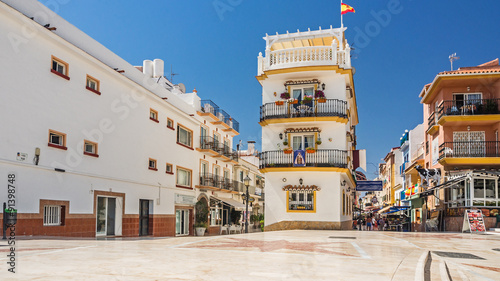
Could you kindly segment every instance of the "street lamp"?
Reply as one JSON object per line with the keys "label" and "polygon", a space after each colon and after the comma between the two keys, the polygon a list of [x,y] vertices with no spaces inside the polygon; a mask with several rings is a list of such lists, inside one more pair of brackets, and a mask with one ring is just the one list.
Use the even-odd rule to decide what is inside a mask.
{"label": "street lamp", "polygon": [[244,179],[244,184],[246,187],[246,194],[245,201],[246,205],[245,222],[245,233],[248,233],[248,214],[249,196],[249,187],[251,179],[249,178],[248,173],[247,175]]}

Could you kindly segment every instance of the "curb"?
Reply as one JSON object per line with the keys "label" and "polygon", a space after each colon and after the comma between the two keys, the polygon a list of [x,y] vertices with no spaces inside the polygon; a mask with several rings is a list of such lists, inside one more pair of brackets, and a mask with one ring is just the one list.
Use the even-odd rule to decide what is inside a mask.
{"label": "curb", "polygon": [[415,273],[415,281],[425,281],[425,267],[427,262],[429,258],[430,253],[427,249],[420,257],[418,261]]}

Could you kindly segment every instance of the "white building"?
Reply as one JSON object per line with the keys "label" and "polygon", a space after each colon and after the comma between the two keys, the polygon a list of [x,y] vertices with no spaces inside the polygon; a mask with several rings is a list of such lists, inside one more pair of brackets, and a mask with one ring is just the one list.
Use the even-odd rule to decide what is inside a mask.
{"label": "white building", "polygon": [[[350,57],[350,48],[343,36],[344,28],[331,29],[271,35],[264,37],[266,44],[265,56],[258,55],[258,80],[262,86],[262,104],[260,114],[260,123],[262,127],[262,153],[260,153],[260,169],[266,176],[265,217],[266,230],[299,229],[350,229],[353,201],[352,193],[355,187],[355,180],[352,173],[352,152],[355,148],[355,137],[354,128],[358,123],[356,100],[353,78],[354,70],[351,66]],[[319,98],[323,91],[325,98]]]}
{"label": "white building", "polygon": [[[4,40],[0,40],[0,47],[3,66],[0,111],[1,118],[0,127],[0,177],[6,179],[11,173],[16,177],[15,207],[18,211],[17,235],[79,236],[83,237],[152,235],[157,236],[192,235],[194,202],[202,198],[209,203],[231,191],[234,169],[239,155],[232,149],[232,138],[238,134],[238,122],[210,101],[201,100],[196,93],[185,93],[182,85],[173,85],[163,77],[163,60],[145,61],[142,67],[134,67],[35,0],[20,1],[2,0],[0,4],[0,34]],[[8,194],[7,191],[0,193],[1,202],[8,202]]]}

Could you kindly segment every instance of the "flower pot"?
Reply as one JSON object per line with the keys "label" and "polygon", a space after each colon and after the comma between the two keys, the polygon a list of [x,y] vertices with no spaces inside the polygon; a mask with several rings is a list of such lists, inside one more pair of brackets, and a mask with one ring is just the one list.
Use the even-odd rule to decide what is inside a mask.
{"label": "flower pot", "polygon": [[302,102],[303,104],[307,104],[312,103],[312,100],[303,100]]}
{"label": "flower pot", "polygon": [[284,153],[286,154],[290,154],[294,151],[292,150],[284,150]]}
{"label": "flower pot", "polygon": [[291,101],[290,104],[298,104],[298,100],[293,100],[295,101]]}
{"label": "flower pot", "polygon": [[276,101],[275,104],[278,105],[283,105],[284,103],[284,101]]}
{"label": "flower pot", "polygon": [[318,103],[326,103],[326,99],[324,98],[319,98],[318,101]]}
{"label": "flower pot", "polygon": [[206,229],[207,228],[201,227],[197,227],[195,228],[196,234],[196,236],[204,236]]}
{"label": "flower pot", "polygon": [[317,151],[315,150],[306,150],[307,153],[314,153]]}

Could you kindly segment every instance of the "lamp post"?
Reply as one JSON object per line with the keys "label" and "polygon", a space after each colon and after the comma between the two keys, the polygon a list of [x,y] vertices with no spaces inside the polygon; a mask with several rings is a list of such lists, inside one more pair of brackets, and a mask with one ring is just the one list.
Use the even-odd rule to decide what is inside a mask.
{"label": "lamp post", "polygon": [[249,196],[249,185],[251,180],[248,175],[244,178],[244,184],[246,187],[246,194],[245,201],[246,205],[245,220],[245,233],[248,233],[248,214]]}

